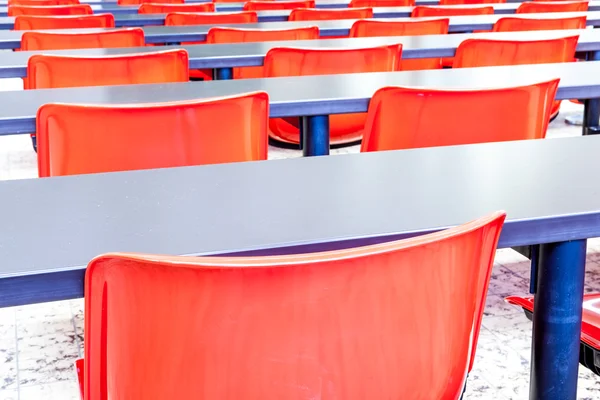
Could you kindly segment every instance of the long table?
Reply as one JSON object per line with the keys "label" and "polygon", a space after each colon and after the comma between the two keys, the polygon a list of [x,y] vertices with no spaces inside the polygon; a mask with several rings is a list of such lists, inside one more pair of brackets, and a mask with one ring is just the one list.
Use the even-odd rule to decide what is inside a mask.
{"label": "long table", "polygon": [[0,92],[0,135],[25,134],[35,132],[35,117],[39,106],[49,103],[118,104],[177,101],[224,96],[256,91],[266,91],[270,98],[270,116],[275,117],[300,116],[306,129],[303,135],[303,151],[306,156],[325,155],[329,153],[328,115],[335,114],[366,112],[371,97],[376,90],[386,86],[410,86],[452,89],[468,88],[472,89],[523,85],[559,77],[560,83],[556,99],[595,99],[586,101],[584,134],[597,132],[600,108],[596,99],[600,98],[600,62],[591,62],[439,70],[331,75],[179,83],[169,84],[111,86]]}
{"label": "long table", "polygon": [[[165,18],[165,14],[137,14],[137,6],[121,6],[115,7],[99,5],[95,5],[95,12],[115,13],[115,20],[116,26],[134,26],[157,25],[164,25]],[[374,12],[374,18],[391,18],[410,17],[413,7],[375,7]],[[262,11],[258,13],[260,22],[287,21],[290,11],[288,10],[275,10],[273,11]],[[489,5],[494,7],[496,14],[514,14],[519,4],[517,3],[506,3]],[[0,29],[12,29],[14,26],[14,17],[1,16],[0,19]],[[240,11],[241,7],[237,8],[233,6],[218,5],[217,11]],[[589,1],[589,11],[600,11],[600,1]],[[6,15],[7,8],[0,7],[0,15]],[[467,6],[457,5],[447,7],[469,7]]]}
{"label": "long table", "polygon": [[85,266],[90,259],[102,253],[119,251],[185,255],[244,254],[264,255],[321,251],[388,241],[454,226],[499,209],[506,209],[508,217],[500,239],[499,247],[540,244],[542,265],[537,274],[533,335],[531,399],[576,399],[586,238],[600,236],[600,192],[592,183],[600,166],[600,137],[587,137],[485,144],[314,158],[218,165],[0,182],[0,261],[0,306],[7,306],[82,297]]}

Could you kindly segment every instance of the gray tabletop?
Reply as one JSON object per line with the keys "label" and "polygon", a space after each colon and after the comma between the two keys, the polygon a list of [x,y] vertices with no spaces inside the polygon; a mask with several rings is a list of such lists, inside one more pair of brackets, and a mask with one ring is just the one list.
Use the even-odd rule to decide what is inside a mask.
{"label": "gray tabletop", "polygon": [[[227,44],[210,44],[183,46],[189,53],[191,68],[224,68],[240,66],[257,66],[263,64],[264,57],[270,49],[283,46],[321,48],[354,48],[378,46],[399,43],[403,44],[403,58],[445,57],[454,55],[457,46],[467,38],[486,38],[527,40],[534,40],[556,38],[579,35],[579,40],[577,50],[581,52],[590,52],[600,50],[600,31],[592,29],[578,30],[510,32],[440,35],[361,38],[331,39],[299,41],[263,42]],[[15,77],[25,77],[27,61],[32,54],[40,53],[47,54],[78,55],[96,56],[152,52],[164,49],[174,48],[173,46],[153,47],[145,47],[135,48],[99,49],[87,49],[32,52],[14,52],[6,54],[0,59],[0,78]]]}
{"label": "gray tabletop", "polygon": [[35,131],[35,115],[40,106],[47,103],[119,104],[175,101],[224,96],[255,91],[266,91],[270,98],[270,113],[272,117],[321,115],[341,113],[366,112],[371,97],[377,89],[387,86],[410,86],[449,89],[469,88],[474,89],[523,85],[557,78],[561,78],[557,99],[580,99],[600,97],[600,76],[597,72],[600,67],[600,62],[571,63],[437,70],[312,76],[164,84],[109,86],[0,92],[0,135],[31,133]]}
{"label": "gray tabletop", "polygon": [[[600,236],[600,191],[591,183],[600,167],[600,137],[576,138],[513,142],[312,158],[63,177],[0,182],[0,260],[0,305],[15,304],[83,296],[83,269],[90,259],[101,253],[119,251],[188,255],[230,253],[254,250],[282,248],[274,253],[311,251],[358,245],[433,231],[463,223],[496,210],[506,209],[508,217],[500,242],[501,247],[568,240]],[[531,168],[530,159],[536,159],[536,168]]]}

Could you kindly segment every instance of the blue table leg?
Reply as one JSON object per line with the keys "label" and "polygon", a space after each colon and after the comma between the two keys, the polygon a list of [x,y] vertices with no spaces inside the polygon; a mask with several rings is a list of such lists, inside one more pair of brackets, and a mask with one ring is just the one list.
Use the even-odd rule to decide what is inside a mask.
{"label": "blue table leg", "polygon": [[213,78],[216,80],[228,80],[233,79],[233,69],[231,68],[217,68],[213,70]]}
{"label": "blue table leg", "polygon": [[533,332],[531,366],[530,399],[561,400],[576,400],[579,356],[584,277],[585,273],[586,240],[576,240],[574,241],[544,244],[540,245],[533,322]]}
{"label": "blue table leg", "polygon": [[319,116],[315,116],[301,117],[302,121],[300,125],[302,128],[302,132],[300,136],[302,141],[303,156],[314,156],[329,155],[329,115],[321,115]]}
{"label": "blue table leg", "polygon": [[[597,134],[600,133],[600,99],[597,98],[593,99],[588,99],[584,101],[583,128],[583,135]],[[596,61],[600,60],[600,52],[589,52],[587,58],[588,61]]]}

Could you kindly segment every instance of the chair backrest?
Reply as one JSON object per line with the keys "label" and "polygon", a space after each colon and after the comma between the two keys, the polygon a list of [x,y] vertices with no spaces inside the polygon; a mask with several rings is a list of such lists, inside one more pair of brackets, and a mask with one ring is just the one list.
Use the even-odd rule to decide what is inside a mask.
{"label": "chair backrest", "polygon": [[351,0],[348,7],[359,8],[386,7],[390,7],[415,6],[415,0]]}
{"label": "chair backrest", "polygon": [[492,6],[486,7],[444,7],[422,6],[416,6],[411,13],[411,17],[430,17],[451,16],[474,15],[489,15],[494,14],[494,9]]}
{"label": "chair backrest", "polygon": [[[549,121],[552,104],[557,90],[559,79],[551,81],[533,84],[528,86],[479,90],[444,90],[390,87],[380,89],[373,96],[369,105],[367,119],[361,148],[362,152],[417,148],[515,140],[536,139],[544,138]],[[445,122],[442,130],[439,125],[440,120]]]}
{"label": "chair backrest", "polygon": [[8,6],[20,5],[21,6],[50,6],[67,5],[71,5],[80,4],[79,0],[8,0]]}
{"label": "chair backrest", "polygon": [[98,57],[85,57],[42,55],[34,55],[29,58],[27,69],[27,87],[31,89],[76,87],[81,86],[99,86],[172,82],[187,82],[189,77],[189,64],[187,51],[179,49],[165,51]]}
{"label": "chair backrest", "polygon": [[21,50],[25,51],[48,50],[75,49],[96,48],[114,48],[141,47],[145,45],[144,32],[142,28],[130,28],[94,33],[53,33],[30,31],[23,33],[21,40]]}
{"label": "chair backrest", "polygon": [[247,12],[224,13],[226,12],[212,13],[170,13],[166,15],[165,22],[166,27],[167,26],[198,25],[207,24],[225,24],[248,23],[254,23],[258,22],[258,16],[256,12],[252,11],[246,11]]}
{"label": "chair backrest", "polygon": [[289,16],[289,21],[300,21],[323,20],[331,20],[354,19],[373,18],[373,12],[372,8],[357,8],[335,9],[317,9],[299,8],[292,10]]}
{"label": "chair backrest", "polygon": [[208,30],[206,43],[230,43],[253,42],[279,41],[292,40],[311,40],[319,38],[319,28],[315,26],[313,27],[308,27],[288,29],[271,30],[265,29],[246,29],[219,27],[213,27]]}
{"label": "chair backrest", "polygon": [[312,49],[290,48],[274,48],[268,51],[264,60],[265,77],[292,76],[318,75],[352,73],[394,71],[398,70],[402,51],[402,44],[375,47],[352,49]]}
{"label": "chair backrest", "polygon": [[294,400],[319,398],[336,399],[459,399],[466,377],[467,367],[477,339],[495,251],[505,216],[501,211],[455,228],[406,240],[331,252],[271,257],[176,257],[133,254],[108,254],[96,258],[88,265],[85,281],[85,365],[84,382],[86,399],[111,398],[117,393],[124,398],[169,398],[183,400],[198,399],[198,393],[205,400],[237,399]]}
{"label": "chair backrest", "polygon": [[582,17],[558,18],[538,18],[534,19],[530,18],[506,17],[498,19],[493,28],[493,32],[524,31],[547,30],[582,29],[585,29],[586,25],[586,16],[580,16]]}
{"label": "chair backrest", "polygon": [[171,167],[259,160],[265,160],[267,156],[268,97],[266,93],[260,92],[225,98],[158,104],[142,104],[115,106],[99,106],[48,104],[39,109],[37,117],[38,165],[40,177]]}
{"label": "chair backrest", "polygon": [[138,12],[140,14],[165,14],[173,12],[214,12],[215,8],[214,3],[191,3],[185,4],[153,3],[144,3],[139,7]]}
{"label": "chair backrest", "polygon": [[569,62],[573,60],[577,46],[578,36],[572,36],[563,38],[530,41],[514,40],[468,39],[460,43],[455,54],[453,68],[462,68],[505,65]]}
{"label": "chair backrest", "polygon": [[369,20],[360,20],[355,22],[350,29],[350,37],[360,37],[405,36],[430,35],[435,34],[444,34],[448,33],[449,27],[449,18],[439,19],[412,21],[391,21]]}
{"label": "chair backrest", "polygon": [[583,12],[588,11],[588,1],[575,1],[571,2],[565,1],[567,2],[525,2],[519,5],[515,13],[537,13],[560,12]]}
{"label": "chair backrest", "polygon": [[90,5],[86,4],[78,4],[74,5],[44,6],[8,6],[8,16],[29,15],[53,15],[57,16],[68,15],[90,15],[94,13]]}
{"label": "chair backrest", "polygon": [[47,16],[41,15],[37,16],[31,15],[19,15],[15,17],[14,26],[14,30],[29,30],[60,29],[91,28],[111,28],[115,27],[115,20],[113,14],[94,14],[92,15],[55,16]]}
{"label": "chair backrest", "polygon": [[[146,3],[151,3],[156,1],[154,0],[117,0],[118,5],[138,5]],[[183,4],[185,0],[160,0],[160,3],[165,4]]]}
{"label": "chair backrest", "polygon": [[506,0],[440,0],[439,4],[442,5],[472,5],[485,4],[502,3],[506,3]]}
{"label": "chair backrest", "polygon": [[290,1],[286,0],[270,1],[260,1],[249,1],[244,4],[243,9],[245,11],[277,10],[291,10],[297,8],[315,8],[315,0],[296,0]]}

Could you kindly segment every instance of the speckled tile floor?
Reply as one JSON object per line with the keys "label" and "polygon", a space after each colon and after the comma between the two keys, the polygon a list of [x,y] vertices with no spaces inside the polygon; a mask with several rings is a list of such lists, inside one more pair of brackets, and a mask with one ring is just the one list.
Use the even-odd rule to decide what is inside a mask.
{"label": "speckled tile floor", "polygon": [[[74,400],[79,398],[73,364],[74,360],[83,355],[83,299],[0,309],[0,400]],[[503,297],[508,294],[527,294],[529,278],[529,263],[524,257],[509,249],[502,249],[497,252],[477,351],[476,362],[467,384],[466,399],[528,399],[529,368],[531,337],[531,324],[520,310],[504,303]],[[0,137],[0,179],[37,178],[36,159],[29,136]],[[586,291],[600,291],[600,239],[591,239],[588,244],[588,253],[586,279]],[[564,117],[582,112],[582,107],[563,101],[560,115],[551,125],[548,132],[548,138],[580,135],[580,128],[565,124]],[[580,366],[578,399],[600,399],[600,378]],[[270,147],[269,158],[275,159],[280,158],[299,157],[301,152]],[[22,87],[21,80],[0,80],[0,90],[18,90]],[[332,150],[334,154],[359,152],[358,146]]]}

